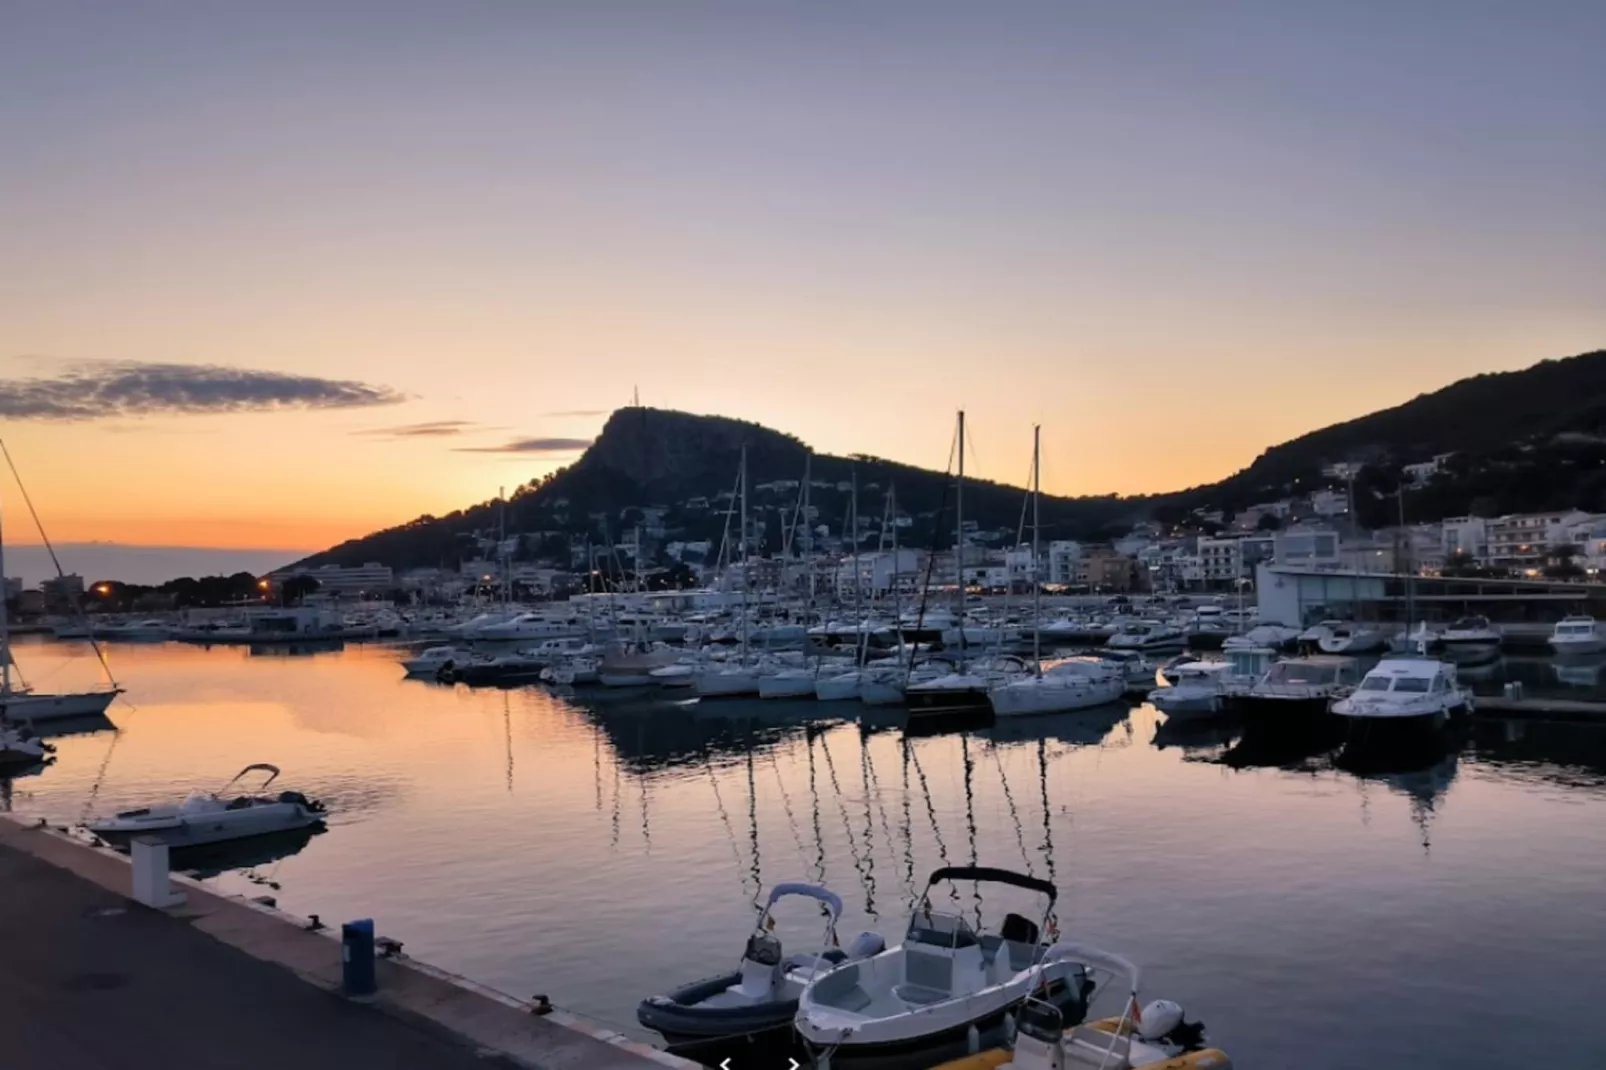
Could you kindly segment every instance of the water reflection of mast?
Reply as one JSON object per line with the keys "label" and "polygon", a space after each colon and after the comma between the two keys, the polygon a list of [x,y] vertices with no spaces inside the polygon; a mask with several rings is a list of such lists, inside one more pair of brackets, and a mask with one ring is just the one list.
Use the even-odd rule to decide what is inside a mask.
{"label": "water reflection of mast", "polygon": [[[638,785],[640,800],[642,828],[645,847],[648,853],[652,850],[649,821],[648,786],[645,763],[638,763]],[[647,754],[645,719],[638,719],[637,742],[638,753]]]}
{"label": "water reflection of mast", "polygon": [[[717,813],[726,831],[728,842],[732,850],[733,856],[744,893],[746,892],[748,874],[746,865],[738,846],[735,833],[729,817],[709,755],[704,751],[704,763],[716,802]],[[761,889],[756,887],[753,894],[756,899]]]}
{"label": "water reflection of mast", "polygon": [[[946,868],[950,863],[944,840],[942,836],[928,782],[916,751],[906,738],[905,743],[908,755],[913,765],[922,791],[941,865]],[[957,907],[959,903],[959,888],[952,882],[948,882],[950,896]]]}
{"label": "water reflection of mast", "polygon": [[[978,864],[977,831],[974,808],[974,795],[973,786],[974,762],[969,749],[969,734],[960,735],[962,755],[963,782],[966,810],[966,822],[969,853],[969,863],[973,868]],[[982,928],[982,897],[979,882],[973,882],[972,888],[978,928]]]}
{"label": "water reflection of mast", "polygon": [[1042,846],[1048,879],[1052,882],[1057,880],[1053,846],[1051,817],[1047,783],[1048,761],[1046,746],[1046,739],[1038,739],[1038,755],[1040,790],[1043,816],[1043,826],[1044,838]]}
{"label": "water reflection of mast", "polygon": [[1024,831],[1019,812],[999,756],[999,748],[995,742],[989,748],[999,775],[1000,781],[1013,827],[1028,875],[1035,876],[1033,862],[1024,841]]}
{"label": "water reflection of mast", "polygon": [[749,741],[746,758],[749,802],[749,829],[752,869],[751,869],[755,884],[761,890],[763,886],[757,814],[755,772],[751,741]]}
{"label": "water reflection of mast", "polygon": [[916,895],[914,884],[914,863],[912,839],[911,802],[909,775],[910,759],[910,747],[908,739],[904,737],[901,741],[901,762],[902,796],[901,810],[902,822],[902,841],[904,849],[905,879],[906,886],[910,888],[912,896]]}
{"label": "water reflection of mast", "polygon": [[[885,841],[890,857],[896,842],[885,806],[884,794],[879,784],[879,778],[867,746],[869,736],[861,730],[859,738],[861,747],[861,762],[868,779],[868,792],[872,793],[879,816]],[[909,893],[913,897],[917,892],[912,885],[912,875],[904,881]],[[907,814],[907,800],[905,800],[905,811]],[[867,822],[869,817],[867,809]]]}
{"label": "water reflection of mast", "polygon": [[513,794],[514,768],[514,761],[511,740],[511,723],[510,704],[507,692],[504,691],[504,728],[506,759],[506,787],[509,795]]}
{"label": "water reflection of mast", "polygon": [[813,831],[815,836],[817,853],[816,859],[817,881],[824,885],[826,874],[821,813],[813,745],[815,731],[811,725],[806,731],[806,738],[808,750],[808,773],[811,802]]}
{"label": "water reflection of mast", "polygon": [[833,792],[835,796],[854,865],[866,893],[866,912],[872,916],[876,916],[874,905],[874,886],[873,873],[867,871],[859,852],[857,842],[846,809],[843,795],[826,735],[822,734],[820,741],[822,752],[825,758]]}

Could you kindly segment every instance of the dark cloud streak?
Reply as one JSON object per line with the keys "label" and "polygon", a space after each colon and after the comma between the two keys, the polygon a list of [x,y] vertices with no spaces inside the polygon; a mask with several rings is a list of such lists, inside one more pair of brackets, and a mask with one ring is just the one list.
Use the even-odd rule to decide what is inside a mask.
{"label": "dark cloud streak", "polygon": [[590,439],[548,437],[513,440],[498,446],[472,447],[457,447],[454,452],[525,454],[566,453],[582,451],[591,445]]}
{"label": "dark cloud streak", "polygon": [[476,426],[475,422],[460,420],[446,420],[367,429],[353,432],[358,435],[400,438],[429,437],[446,437],[459,435]]}
{"label": "dark cloud streak", "polygon": [[106,362],[77,365],[53,378],[0,380],[0,418],[23,420],[82,421],[121,417],[354,408],[392,404],[405,400],[404,395],[388,387],[352,381],[219,366],[169,363]]}

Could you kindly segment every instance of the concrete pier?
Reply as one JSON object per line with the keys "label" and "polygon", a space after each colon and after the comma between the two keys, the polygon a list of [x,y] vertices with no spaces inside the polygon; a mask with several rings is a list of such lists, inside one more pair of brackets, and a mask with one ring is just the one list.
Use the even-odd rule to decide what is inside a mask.
{"label": "concrete pier", "polygon": [[526,1003],[403,957],[378,961],[379,996],[359,1004],[340,997],[341,947],[327,932],[312,932],[292,916],[173,877],[184,899],[166,910],[151,909],[129,898],[134,876],[125,858],[4,817],[0,825],[0,1060],[6,1070],[286,1070],[344,1070],[378,1066],[428,1070],[514,1070],[695,1070],[693,1064],[556,1011],[538,1017]]}

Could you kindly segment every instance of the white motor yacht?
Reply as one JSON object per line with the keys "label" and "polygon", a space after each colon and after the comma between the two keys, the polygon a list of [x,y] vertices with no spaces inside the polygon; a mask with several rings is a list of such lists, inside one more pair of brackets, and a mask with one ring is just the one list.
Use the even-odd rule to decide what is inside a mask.
{"label": "white motor yacht", "polygon": [[1276,623],[1266,623],[1256,625],[1240,635],[1229,636],[1223,643],[1223,649],[1246,648],[1270,648],[1279,649],[1291,647],[1301,640],[1302,634],[1300,630]]}
{"label": "white motor yacht", "polygon": [[452,669],[458,662],[465,662],[473,656],[469,649],[455,645],[438,645],[426,648],[411,658],[404,659],[401,663],[407,676],[434,677],[442,671]]}
{"label": "white motor yacht", "polygon": [[1234,700],[1233,705],[1244,713],[1249,724],[1263,731],[1302,733],[1331,726],[1331,702],[1349,694],[1361,680],[1359,662],[1355,658],[1323,655],[1286,659],[1275,663],[1263,677]]}
{"label": "white motor yacht", "polygon": [[1575,615],[1566,617],[1557,623],[1548,641],[1555,653],[1559,655],[1577,655],[1598,653],[1606,649],[1606,636],[1603,636],[1596,620],[1588,616]]}
{"label": "white motor yacht", "polygon": [[1323,639],[1329,637],[1333,630],[1345,627],[1347,622],[1334,619],[1324,619],[1300,632],[1297,638],[1297,642],[1307,649],[1317,649]]}
{"label": "white motor yacht", "polygon": [[1227,667],[1217,681],[1225,703],[1230,705],[1234,699],[1243,697],[1259,682],[1264,678],[1279,658],[1278,652],[1270,648],[1230,647],[1224,650],[1224,657]]}
{"label": "white motor yacht", "polygon": [[699,697],[736,697],[757,695],[759,691],[759,670],[754,666],[726,663],[715,663],[701,668],[695,673],[694,684]]}
{"label": "white motor yacht", "polygon": [[216,792],[194,792],[182,802],[120,812],[114,817],[89,823],[87,829],[112,844],[122,846],[135,836],[155,835],[172,847],[195,846],[322,825],[326,816],[323,805],[291,790],[272,795],[241,795],[228,800],[223,797],[236,782],[252,772],[264,771],[270,774],[258,790],[263,791],[279,776],[280,770],[269,763],[250,764]]}
{"label": "white motor yacht", "polygon": [[1454,665],[1424,657],[1393,657],[1380,661],[1350,694],[1334,701],[1330,710],[1348,724],[1350,741],[1379,745],[1419,740],[1439,730],[1453,717],[1470,711],[1474,700],[1470,692],[1458,685]]}
{"label": "white motor yacht", "polygon": [[1156,685],[1156,667],[1136,651],[1103,648],[1075,658],[1117,667],[1126,681],[1127,695],[1143,696]]}
{"label": "white motor yacht", "polygon": [[1437,642],[1447,658],[1458,663],[1477,663],[1499,657],[1503,640],[1503,632],[1485,617],[1475,615],[1456,619],[1438,635]]}
{"label": "white motor yacht", "polygon": [[1124,625],[1121,630],[1111,635],[1105,644],[1112,650],[1130,650],[1142,653],[1152,653],[1165,650],[1180,650],[1186,643],[1186,638],[1181,629],[1163,622],[1152,620],[1145,620]]}
{"label": "white motor yacht", "polygon": [[1001,657],[979,660],[963,671],[956,671],[925,679],[913,680],[904,687],[904,703],[912,715],[936,715],[986,711],[991,709],[990,693],[994,688],[1022,678],[1027,672],[1027,664],[1018,657],[1007,655]]}
{"label": "white motor yacht", "polygon": [[1149,703],[1169,716],[1218,713],[1222,708],[1224,701],[1223,679],[1231,668],[1231,664],[1224,660],[1190,662],[1174,667],[1171,671],[1173,679],[1172,685],[1151,690],[1146,697]]}
{"label": "white motor yacht", "polygon": [[[1086,971],[1070,960],[1041,961],[1045,948],[1039,937],[1058,893],[1050,882],[1001,869],[955,865],[934,871],[914,911],[902,942],[866,959],[848,962],[812,979],[801,993],[794,1025],[813,1056],[828,1054],[830,1066],[840,1069],[881,1065],[928,1066],[979,1048],[1001,1044],[1013,1026],[1013,1013],[1020,1001],[1036,989],[1045,1000],[1080,1017],[1084,1006]],[[997,932],[976,931],[964,917],[939,911],[932,899],[932,887],[951,880],[1015,886],[1048,897],[1042,924],[1016,914],[1007,914]]]}
{"label": "white motor yacht", "polygon": [[587,630],[586,622],[578,618],[561,619],[539,612],[524,612],[504,621],[488,623],[480,626],[475,634],[475,638],[490,641],[512,641],[566,638],[584,636]]}
{"label": "white motor yacht", "polygon": [[1376,627],[1353,623],[1343,623],[1330,628],[1327,634],[1318,639],[1317,645],[1322,653],[1336,655],[1355,655],[1375,652],[1387,648],[1388,642],[1383,632]]}

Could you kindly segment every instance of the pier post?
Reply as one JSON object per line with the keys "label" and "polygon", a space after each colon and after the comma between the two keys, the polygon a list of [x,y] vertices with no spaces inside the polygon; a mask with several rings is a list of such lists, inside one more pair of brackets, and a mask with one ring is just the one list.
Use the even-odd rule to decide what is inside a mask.
{"label": "pier post", "polygon": [[176,891],[170,885],[169,850],[167,843],[158,837],[143,836],[134,838],[130,844],[132,867],[132,897],[138,902],[156,909],[165,909],[181,905],[187,900],[184,893]]}
{"label": "pier post", "polygon": [[342,958],[342,988],[345,995],[351,998],[371,998],[377,991],[377,983],[375,959],[375,929],[373,919],[361,919],[341,925]]}

